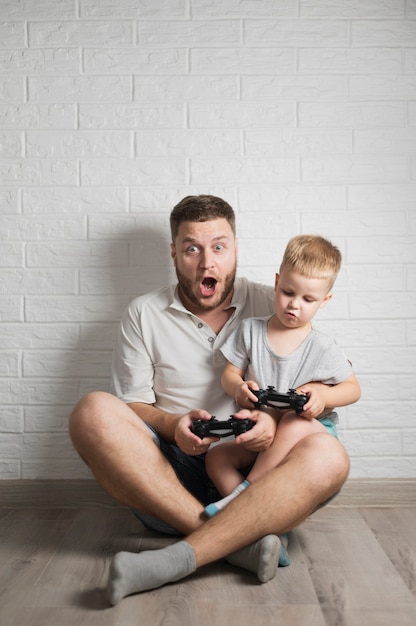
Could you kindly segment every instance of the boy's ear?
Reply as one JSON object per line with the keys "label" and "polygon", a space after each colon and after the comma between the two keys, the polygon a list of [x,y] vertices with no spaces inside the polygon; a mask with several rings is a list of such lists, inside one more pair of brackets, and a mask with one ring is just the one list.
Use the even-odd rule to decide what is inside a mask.
{"label": "boy's ear", "polygon": [[275,283],[274,287],[276,290],[279,280],[279,275],[277,272],[275,275]]}
{"label": "boy's ear", "polygon": [[323,308],[329,301],[331,299],[332,299],[333,294],[331,292],[327,294],[323,300],[319,308]]}

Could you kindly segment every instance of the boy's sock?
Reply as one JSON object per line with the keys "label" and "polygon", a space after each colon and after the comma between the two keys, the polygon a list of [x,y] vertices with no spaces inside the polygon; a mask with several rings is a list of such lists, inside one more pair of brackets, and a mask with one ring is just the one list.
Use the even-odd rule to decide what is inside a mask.
{"label": "boy's sock", "polygon": [[256,542],[225,557],[225,560],[231,564],[241,567],[256,574],[260,582],[265,583],[272,579],[276,574],[279,563],[279,559],[281,551],[281,541],[277,535],[267,535]]}
{"label": "boy's sock", "polygon": [[163,549],[146,551],[139,553],[120,552],[115,555],[111,564],[107,588],[107,596],[110,604],[115,605],[124,597],[131,594],[159,587],[167,583],[179,580],[194,572],[196,568],[195,556],[192,547],[186,541],[180,541]]}
{"label": "boy's sock", "polygon": [[211,503],[205,507],[205,515],[208,517],[212,517],[215,515],[231,501],[247,488],[250,484],[248,480],[245,480],[237,486],[232,492],[232,493],[216,502]]}

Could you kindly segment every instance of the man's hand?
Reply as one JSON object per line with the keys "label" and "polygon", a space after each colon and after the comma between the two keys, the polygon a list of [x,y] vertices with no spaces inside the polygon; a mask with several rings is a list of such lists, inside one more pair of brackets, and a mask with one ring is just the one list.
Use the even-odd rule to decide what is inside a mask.
{"label": "man's hand", "polygon": [[207,411],[200,409],[194,409],[181,417],[178,421],[175,430],[175,443],[182,451],[191,456],[202,454],[206,452],[212,443],[219,440],[219,436],[210,436],[206,437],[202,440],[191,431],[192,422],[198,419],[210,420],[211,416]]}
{"label": "man's hand", "polygon": [[274,439],[277,428],[277,420],[268,412],[257,410],[251,410],[243,409],[233,415],[237,419],[243,419],[248,418],[253,420],[257,423],[249,431],[238,436],[235,440],[237,444],[241,445],[248,450],[258,453],[266,451],[270,446]]}

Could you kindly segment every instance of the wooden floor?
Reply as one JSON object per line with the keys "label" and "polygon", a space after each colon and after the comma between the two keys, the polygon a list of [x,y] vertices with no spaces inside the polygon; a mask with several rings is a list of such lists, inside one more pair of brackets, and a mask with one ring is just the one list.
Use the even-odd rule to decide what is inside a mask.
{"label": "wooden floor", "polygon": [[342,508],[331,505],[318,512],[292,533],[289,546],[291,566],[279,569],[275,579],[264,585],[257,584],[255,576],[222,561],[202,569],[187,579],[160,589],[126,598],[116,608],[107,606],[104,591],[110,559],[115,552],[122,550],[138,551],[163,546],[172,540],[146,531],[127,509],[120,506],[67,508],[11,506],[7,503],[0,507],[0,626],[138,626],[266,626],[270,625],[303,626],[416,626],[416,506]]}

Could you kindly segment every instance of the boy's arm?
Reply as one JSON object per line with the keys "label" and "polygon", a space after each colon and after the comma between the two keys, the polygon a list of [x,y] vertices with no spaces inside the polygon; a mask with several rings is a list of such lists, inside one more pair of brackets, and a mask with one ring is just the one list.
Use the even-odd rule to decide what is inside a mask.
{"label": "boy's arm", "polygon": [[234,399],[238,407],[252,409],[254,404],[257,400],[257,398],[251,391],[251,389],[258,390],[259,387],[255,381],[246,381],[243,379],[244,371],[241,369],[228,362],[223,371],[221,379],[221,383],[224,390],[228,395]]}
{"label": "boy's arm", "polygon": [[361,395],[361,390],[357,379],[353,373],[352,375],[340,383],[333,385],[327,385],[320,383],[309,383],[296,389],[298,393],[309,395],[309,401],[304,407],[302,415],[310,419],[321,417],[336,407],[345,406],[357,402]]}

